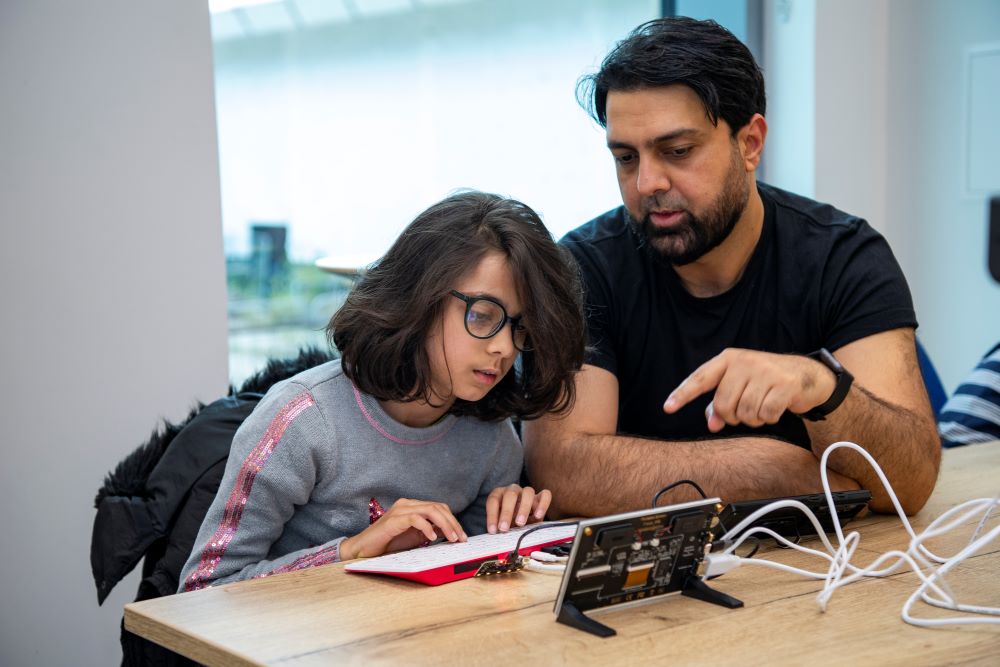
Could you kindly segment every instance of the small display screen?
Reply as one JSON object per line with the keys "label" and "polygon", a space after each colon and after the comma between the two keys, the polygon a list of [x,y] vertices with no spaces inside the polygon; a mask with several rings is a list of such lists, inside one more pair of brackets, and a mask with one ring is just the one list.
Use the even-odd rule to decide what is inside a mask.
{"label": "small display screen", "polygon": [[646,599],[652,597],[681,591],[689,576],[695,575],[712,537],[712,528],[721,507],[717,498],[581,521],[579,525],[556,603],[556,614],[564,602],[570,602],[581,611]]}

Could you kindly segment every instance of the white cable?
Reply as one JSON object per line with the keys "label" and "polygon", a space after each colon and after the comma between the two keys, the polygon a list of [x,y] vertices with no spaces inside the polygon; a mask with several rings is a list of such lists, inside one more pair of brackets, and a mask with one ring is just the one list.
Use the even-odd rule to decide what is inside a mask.
{"label": "white cable", "polygon": [[564,556],[559,556],[538,550],[530,553],[529,557],[525,559],[525,568],[529,570],[540,572],[547,574],[562,574],[565,570],[568,557]]}
{"label": "white cable", "polygon": [[566,566],[565,563],[545,563],[538,561],[533,558],[529,558],[525,566],[525,569],[533,571],[540,572],[547,574],[562,574],[565,570]]}
{"label": "white cable", "polygon": [[972,540],[975,540],[978,536],[989,517],[995,507],[1000,506],[1000,491],[999,491],[994,497],[991,503],[974,532]]}
{"label": "white cable", "polygon": [[817,573],[787,565],[778,562],[765,559],[751,558],[738,558],[743,565],[760,565],[814,579],[823,580],[828,576],[827,573]]}
{"label": "white cable", "polygon": [[[1000,492],[993,498],[980,498],[961,503],[944,512],[918,535],[912,527],[883,471],[869,453],[854,443],[842,441],[830,445],[821,456],[820,470],[825,494],[836,537],[837,547],[833,546],[813,513],[802,503],[792,500],[780,500],[758,509],[723,535],[721,539],[729,539],[733,535],[740,535],[723,552],[706,556],[706,576],[717,576],[744,563],[752,563],[815,579],[824,579],[824,587],[817,595],[817,603],[824,612],[835,590],[866,577],[884,577],[908,565],[922,582],[903,606],[901,615],[904,622],[925,627],[951,624],[1000,623],[1000,608],[958,604],[944,577],[954,567],[1000,536],[1000,524],[980,536],[991,513],[1000,503]],[[866,567],[855,566],[851,562],[860,541],[860,535],[856,530],[844,536],[830,488],[827,470],[828,460],[834,450],[848,448],[860,453],[876,472],[910,538],[906,551],[892,550],[882,554]],[[787,547],[824,559],[828,566],[826,573],[813,572],[763,559],[747,559],[734,555],[735,550],[754,534],[768,535]],[[764,527],[751,528],[741,535],[740,532],[759,518],[775,510],[789,507],[801,510],[816,530],[827,553],[801,546]],[[924,545],[925,541],[951,532],[963,526],[978,513],[983,515],[966,546],[950,557],[939,556]],[[917,599],[933,606],[962,612],[967,615],[928,619],[914,617],[910,612]]]}
{"label": "white cable", "polygon": [[[1000,608],[958,604],[950,594],[946,601],[930,597],[925,590],[937,579],[941,578],[958,564],[977,552],[990,542],[1000,536],[1000,524],[984,535],[975,539],[957,554],[935,571],[928,580],[910,596],[903,608],[903,618],[914,625],[929,626],[937,626],[952,623],[964,624],[983,623],[1000,623],[1000,618],[983,618],[983,616],[1000,616]],[[917,597],[934,606],[978,615],[976,616],[939,618],[935,619],[921,619],[912,617],[909,612]],[[987,511],[996,506],[996,498]]]}
{"label": "white cable", "polygon": [[[924,540],[950,531],[962,524],[983,508],[984,499],[969,501],[947,511],[937,518],[919,536],[915,535],[891,487],[880,468],[868,453],[853,443],[834,443],[825,453],[821,462],[821,471],[828,499],[832,507],[826,472],[826,462],[832,450],[839,447],[847,447],[857,451],[868,460],[878,475],[912,539],[906,553],[896,551],[885,554],[868,567],[843,580],[833,575],[817,598],[823,609],[835,589],[851,582],[862,576],[871,576],[877,564],[892,557],[897,558],[896,567],[906,561],[923,582],[904,606],[902,616],[906,622],[917,625],[941,625],[954,622],[998,622],[1000,619],[965,618],[935,619],[925,622],[912,616],[909,612],[915,599],[934,600],[938,606],[990,614],[998,613],[991,608],[977,607],[956,604],[952,593],[940,587],[948,588],[943,576],[952,566],[965,559],[980,546],[992,540],[995,535],[992,530],[989,536],[980,541],[973,539],[967,547],[950,559],[944,559],[934,554],[922,544]],[[925,557],[946,564],[927,577],[920,566],[932,568]],[[970,505],[975,507],[958,518],[943,526],[938,525]],[[930,588],[944,599],[931,598],[927,592]],[[839,520],[834,526],[840,534]],[[989,502],[988,512],[996,502]],[[986,513],[979,526],[985,523]]]}
{"label": "white cable", "polygon": [[[724,540],[729,539],[731,535],[736,535],[759,518],[777,509],[790,508],[795,508],[803,511],[816,530],[817,534],[828,551],[834,551],[819,521],[806,505],[799,501],[790,499],[776,501],[758,509],[753,512],[726,532],[720,539]],[[732,544],[726,551],[732,552]],[[794,545],[789,541],[785,541],[790,546]]]}

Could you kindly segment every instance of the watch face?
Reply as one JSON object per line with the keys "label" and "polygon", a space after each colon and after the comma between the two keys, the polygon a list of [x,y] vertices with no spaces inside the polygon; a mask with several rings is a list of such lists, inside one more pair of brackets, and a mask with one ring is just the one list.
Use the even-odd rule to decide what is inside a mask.
{"label": "watch face", "polygon": [[821,348],[819,351],[819,360],[832,370],[837,374],[844,372],[844,368],[834,356],[825,348]]}
{"label": "watch face", "polygon": [[813,421],[821,420],[836,409],[843,401],[847,395],[853,380],[852,374],[845,369],[827,349],[822,348],[808,356],[824,364],[835,374],[836,384],[833,393],[826,401],[801,415],[803,418]]}

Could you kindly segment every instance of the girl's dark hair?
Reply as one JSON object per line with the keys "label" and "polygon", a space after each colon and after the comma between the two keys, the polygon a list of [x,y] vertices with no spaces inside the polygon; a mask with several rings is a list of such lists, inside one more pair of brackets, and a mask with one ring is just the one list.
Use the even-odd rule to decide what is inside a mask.
{"label": "girl's dark hair", "polygon": [[733,135],[750,121],[755,113],[765,114],[766,98],[763,74],[748,48],[726,29],[711,20],[702,21],[684,17],[671,17],[649,21],[639,26],[607,55],[598,72],[581,78],[577,84],[577,100],[602,127],[606,127],[606,104],[609,91],[628,91],[679,84],[687,86],[700,98],[712,123],[716,126],[720,117],[728,124]]}
{"label": "girl's dark hair", "polygon": [[557,245],[535,212],[523,203],[491,194],[467,190],[449,197],[425,210],[406,228],[385,255],[366,271],[327,326],[327,337],[340,352],[344,372],[360,390],[382,400],[431,400],[431,370],[425,342],[432,327],[437,325],[450,291],[492,249],[506,255],[522,306],[522,316],[527,327],[533,351],[522,352],[519,368],[514,368],[480,401],[457,400],[449,412],[493,421],[512,416],[528,419],[569,409],[575,397],[573,375],[583,363],[585,340],[580,283],[576,264],[567,250]]}

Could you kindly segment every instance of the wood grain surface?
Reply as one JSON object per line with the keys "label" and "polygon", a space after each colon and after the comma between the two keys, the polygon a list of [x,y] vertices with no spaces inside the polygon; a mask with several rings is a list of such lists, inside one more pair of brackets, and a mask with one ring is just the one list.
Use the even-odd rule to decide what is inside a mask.
{"label": "wood grain surface", "polygon": [[[907,570],[882,579],[865,579],[835,592],[825,613],[820,610],[815,597],[823,583],[757,565],[745,565],[711,582],[713,586],[744,601],[745,607],[734,611],[677,595],[657,599],[641,606],[603,610],[593,616],[618,631],[616,638],[600,639],[555,622],[552,612],[560,577],[536,572],[468,580],[432,587],[385,577],[344,572],[342,563],[126,605],[125,628],[207,665],[459,664],[464,665],[516,664],[527,659],[542,665],[576,664],[825,665],[1000,665],[1000,626],[970,626],[927,629],[910,626],[899,618],[903,604],[919,583],[916,575]],[[940,480],[929,503],[912,521],[919,531],[943,511],[967,499],[994,496],[1000,489],[1000,446],[1000,442],[945,450]],[[1000,543],[999,539],[951,573],[948,583],[964,603],[1000,607]],[[862,536],[854,564],[867,564],[887,549],[906,549],[908,538],[897,517],[877,514],[847,525]],[[826,569],[821,561],[794,550],[765,549],[757,556],[813,570]],[[974,523],[964,533],[938,538],[928,544],[938,553],[949,556],[968,541]],[[913,614],[931,618],[954,614],[918,602]],[[1000,523],[1000,511],[987,525],[987,529]]]}

